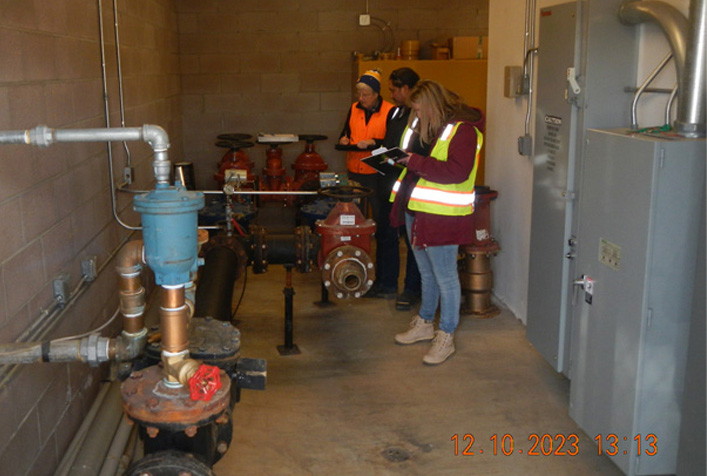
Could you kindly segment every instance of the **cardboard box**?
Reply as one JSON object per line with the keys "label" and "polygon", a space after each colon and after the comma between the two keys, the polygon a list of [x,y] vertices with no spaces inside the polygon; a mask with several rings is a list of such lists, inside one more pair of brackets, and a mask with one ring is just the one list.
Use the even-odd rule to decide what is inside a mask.
{"label": "cardboard box", "polygon": [[449,47],[445,45],[433,44],[431,45],[432,53],[432,60],[447,60],[451,58],[451,55]]}
{"label": "cardboard box", "polygon": [[488,36],[472,36],[470,37],[453,37],[449,39],[449,46],[451,53],[451,57],[454,59],[487,59],[488,55]]}

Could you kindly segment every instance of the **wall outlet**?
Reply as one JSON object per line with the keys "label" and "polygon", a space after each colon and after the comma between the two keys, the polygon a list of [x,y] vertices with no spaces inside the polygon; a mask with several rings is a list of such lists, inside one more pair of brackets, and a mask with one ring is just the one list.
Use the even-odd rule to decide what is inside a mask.
{"label": "wall outlet", "polygon": [[362,26],[370,26],[370,22],[371,18],[369,14],[360,14],[359,17],[359,25]]}

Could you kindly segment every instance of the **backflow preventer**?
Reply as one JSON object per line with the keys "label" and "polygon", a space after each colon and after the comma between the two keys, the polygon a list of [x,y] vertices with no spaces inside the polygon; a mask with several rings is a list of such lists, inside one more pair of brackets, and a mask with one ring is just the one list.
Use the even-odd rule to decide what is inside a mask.
{"label": "backflow preventer", "polygon": [[[134,198],[134,209],[141,214],[143,239],[127,243],[116,256],[116,266],[120,279],[120,310],[123,316],[123,332],[116,340],[92,336],[80,340],[43,343],[24,343],[6,354],[13,357],[12,363],[84,361],[94,366],[109,360],[130,361],[143,354],[148,339],[144,322],[145,292],[140,279],[142,266],[146,264],[154,271],[156,283],[161,286],[159,363],[133,372],[121,387],[124,412],[134,421],[138,423],[148,456],[135,464],[132,474],[144,474],[152,468],[164,466],[166,457],[172,466],[200,467],[194,474],[209,474],[209,469],[227,450],[232,432],[230,415],[233,404],[237,401],[239,388],[264,388],[265,362],[258,359],[240,359],[240,332],[229,323],[192,318],[194,306],[190,296],[198,267],[198,212],[204,205],[204,194],[169,185],[170,164],[167,158],[169,143],[166,132],[158,126],[146,125],[140,128],[56,130],[41,125],[31,130],[0,132],[0,144],[27,144],[45,147],[58,142],[98,142],[143,140],[154,150],[155,189]],[[206,334],[219,336],[218,352],[211,352]],[[195,350],[190,344],[190,335],[199,344]],[[192,357],[209,361],[215,365],[207,365]],[[37,361],[38,350],[43,358]]]}

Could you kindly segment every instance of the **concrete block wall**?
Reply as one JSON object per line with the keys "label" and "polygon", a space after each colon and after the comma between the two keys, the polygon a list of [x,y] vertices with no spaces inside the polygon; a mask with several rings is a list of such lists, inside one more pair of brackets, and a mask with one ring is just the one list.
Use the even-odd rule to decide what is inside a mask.
{"label": "concrete block wall", "polygon": [[[125,103],[125,126],[157,124],[169,131],[171,161],[194,160],[199,187],[214,188],[211,177],[224,151],[213,146],[217,134],[226,132],[317,133],[331,138],[317,147],[334,170],[343,171],[343,157],[332,149],[352,98],[353,74],[352,51],[368,54],[389,44],[394,49],[404,39],[420,39],[423,58],[430,43],[456,35],[487,34],[488,0],[450,0],[442,10],[434,0],[412,0],[403,6],[395,0],[372,1],[369,13],[379,27],[358,27],[358,15],[365,12],[365,2],[298,0],[118,0],[119,28]],[[68,272],[71,290],[79,282],[81,261],[94,254],[102,271],[47,338],[74,335],[96,327],[112,315],[117,306],[117,282],[110,258],[124,240],[134,238],[112,219],[106,145],[101,143],[58,144],[45,149],[16,145],[0,145],[0,342],[11,343],[36,321],[53,300],[52,279]],[[0,0],[0,130],[21,130],[45,124],[53,128],[105,128],[98,22],[98,0]],[[95,370],[81,364],[35,364],[20,367],[0,392],[0,473],[14,475],[52,475],[92,402],[107,368]],[[111,127],[120,126],[112,3],[102,0]],[[152,183],[151,150],[143,143],[127,143],[138,189],[147,189]],[[117,194],[117,207],[122,221],[137,226],[131,194]],[[115,175],[120,177],[127,159],[122,143],[112,146]],[[304,146],[295,143],[284,150],[287,169]],[[264,147],[251,149],[259,174],[264,164]],[[118,332],[117,322],[109,330]]]}
{"label": "concrete block wall", "polygon": [[[256,1],[176,0],[179,30],[185,160],[194,162],[198,188],[215,189],[213,177],[218,162],[226,151],[215,146],[217,134],[226,133],[258,133],[325,134],[330,139],[315,146],[333,171],[345,171],[343,153],[333,149],[351,103],[354,79],[352,56],[354,51],[369,55],[375,51],[394,51],[405,40],[420,40],[421,58],[430,57],[430,43],[444,42],[451,36],[488,35],[488,0],[450,0],[442,7],[436,0],[412,0],[407,2],[380,0],[369,2],[372,27],[359,26],[359,15],[366,12],[366,1],[335,0],[324,2],[312,0],[272,0]],[[303,144],[283,145],[283,160],[289,176],[293,175],[291,165],[304,148]],[[265,163],[265,146],[258,145],[246,151],[255,164],[255,173],[260,176]]]}
{"label": "concrete block wall", "polygon": [[[63,319],[47,338],[73,335],[93,329],[107,320],[117,308],[117,279],[110,256],[130,234],[112,219],[106,143],[57,144],[46,149],[17,145],[0,145],[0,342],[11,343],[37,319],[53,300],[52,280],[60,273],[68,273],[71,290],[80,282],[81,261],[94,254],[102,273],[65,313]],[[0,130],[21,130],[44,124],[53,128],[90,128],[105,127],[97,0],[55,0],[51,2],[0,0]],[[106,365],[97,370],[78,364],[38,364],[22,366],[0,391],[0,473],[7,475],[52,475],[95,396],[100,379],[106,377]],[[160,125],[168,131],[172,145],[169,158],[181,158],[181,114],[177,22],[174,0],[119,0],[119,28],[124,79],[126,126],[133,127],[147,123]],[[120,126],[112,3],[103,0],[111,126]],[[152,182],[151,149],[145,144],[134,142],[128,144],[136,174],[135,188],[148,188]],[[132,225],[140,224],[132,208],[132,195],[118,194],[118,205],[122,219]],[[113,144],[115,173],[121,178],[126,157],[122,144]],[[117,333],[119,320],[108,330]]]}

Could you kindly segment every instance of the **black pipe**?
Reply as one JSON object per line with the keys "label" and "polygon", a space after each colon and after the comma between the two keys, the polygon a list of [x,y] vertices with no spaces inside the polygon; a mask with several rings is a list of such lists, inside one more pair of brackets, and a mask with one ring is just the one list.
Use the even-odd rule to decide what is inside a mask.
{"label": "black pipe", "polygon": [[205,262],[202,268],[197,287],[194,317],[205,317],[209,316],[221,321],[230,322],[232,317],[231,311],[234,286],[243,268],[239,255],[231,247],[223,246],[214,246],[206,251]]}
{"label": "black pipe", "polygon": [[[298,254],[298,237],[293,234],[276,234],[264,233],[262,244],[258,245],[255,235],[251,234],[243,236],[234,235],[233,238],[239,242],[245,251],[251,264],[254,260],[263,259],[269,264],[278,265],[294,265],[300,271],[301,263],[297,263],[299,259],[312,259],[319,253],[320,241],[319,236],[313,234],[309,238],[309,243],[310,249],[304,253]],[[265,250],[255,250],[255,247],[265,245]]]}

